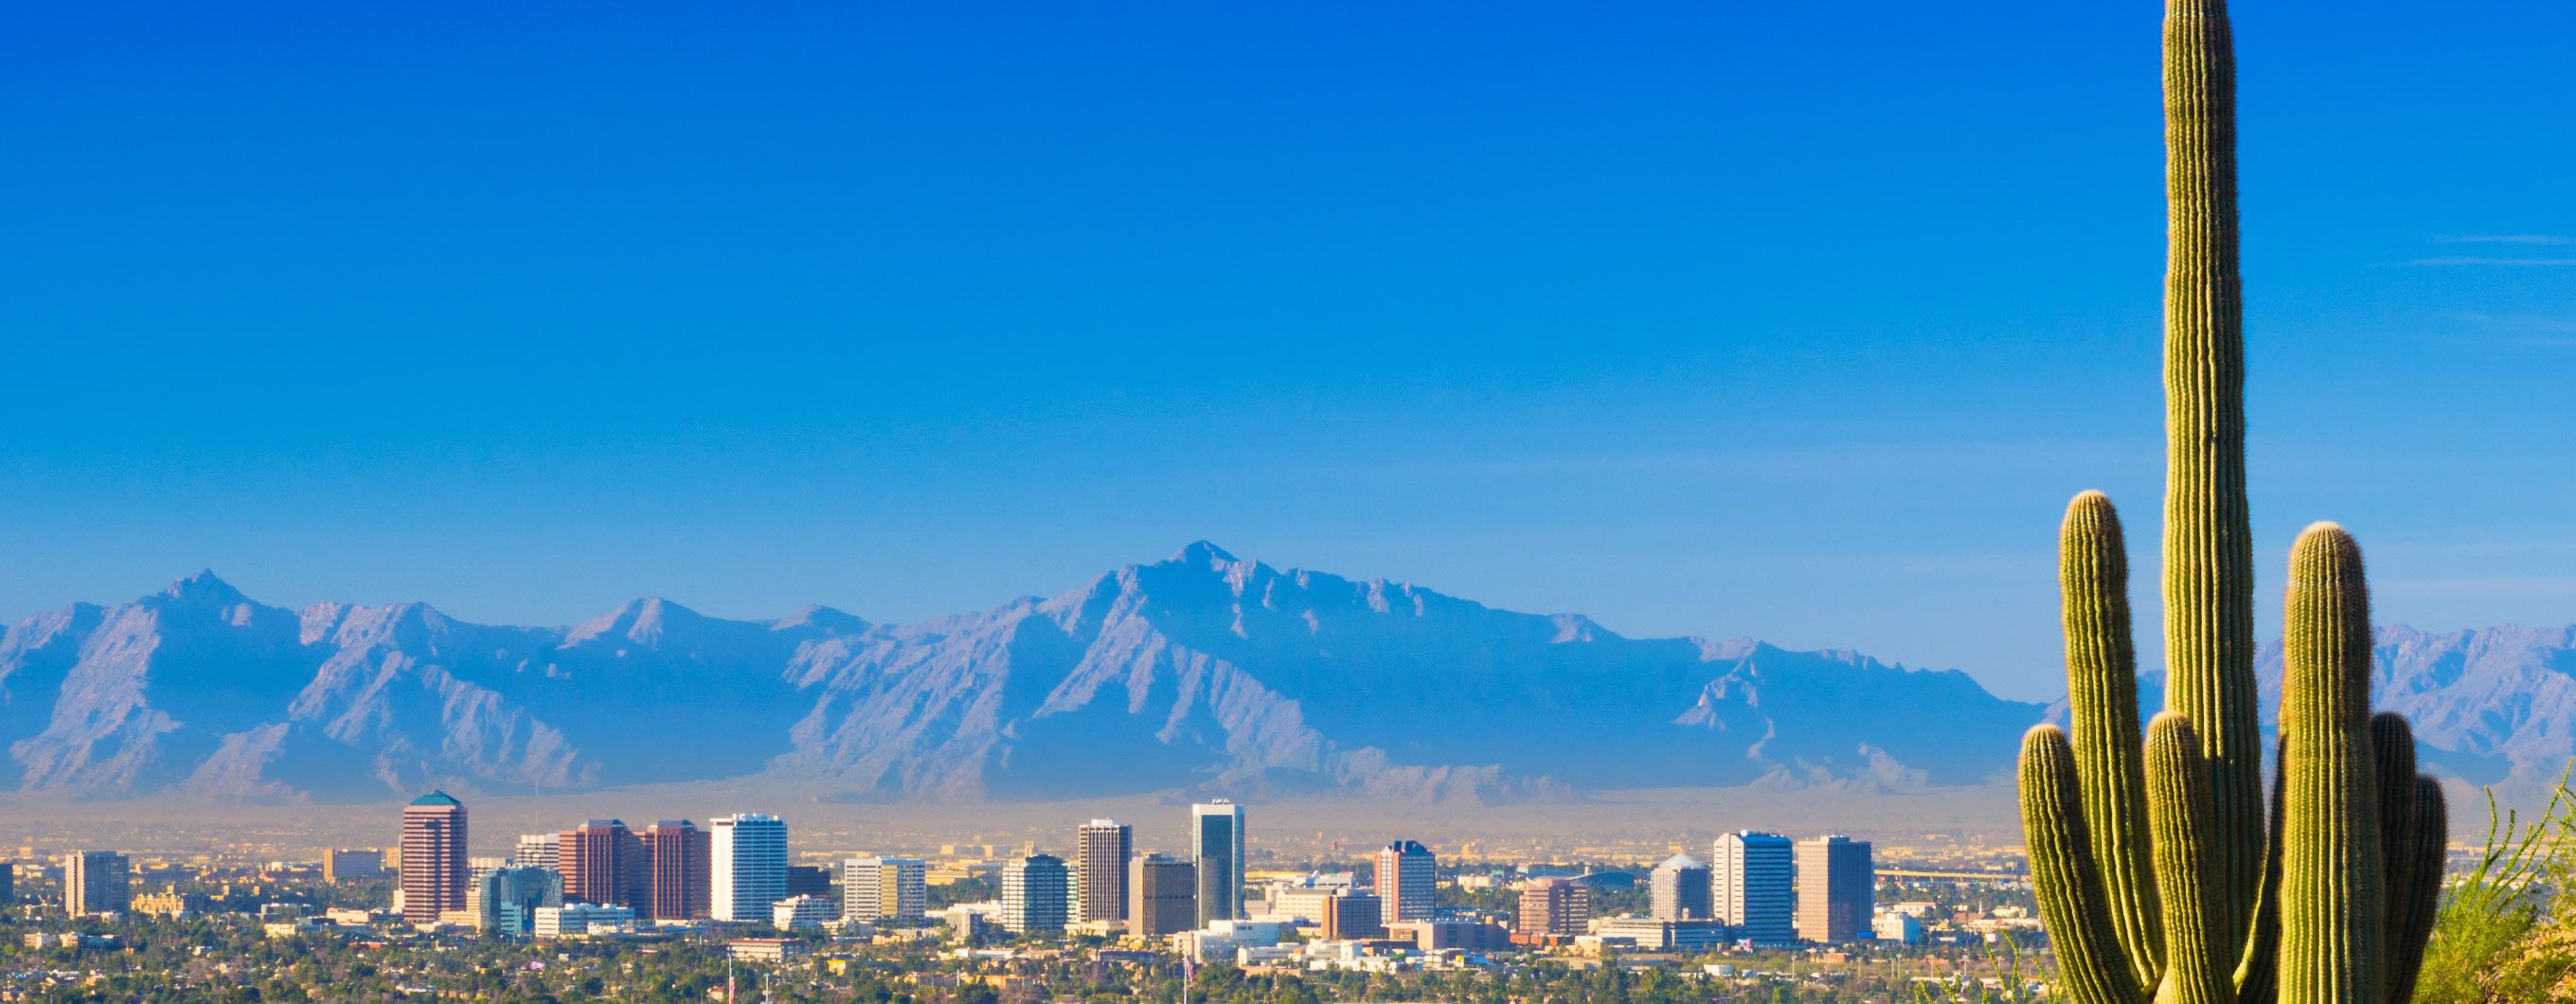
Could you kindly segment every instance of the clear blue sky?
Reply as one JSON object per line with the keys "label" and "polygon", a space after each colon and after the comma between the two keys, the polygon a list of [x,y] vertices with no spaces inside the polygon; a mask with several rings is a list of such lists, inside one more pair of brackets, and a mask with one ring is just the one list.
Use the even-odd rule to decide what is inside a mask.
{"label": "clear blue sky", "polygon": [[[2058,692],[2052,546],[2063,500],[2093,486],[2123,501],[2148,574],[2161,481],[2157,319],[2162,240],[2155,2],[1983,4],[597,4],[27,5],[0,36],[0,183],[9,194],[0,312],[0,617],[137,595],[204,565],[268,602],[426,600],[473,620],[566,623],[650,593],[723,615],[776,615],[817,600],[885,621],[984,607],[1207,539],[1277,564],[1404,579],[1508,608],[1582,611],[1627,634],[1745,635],[1969,670],[2017,697]],[[2371,548],[2382,618],[2436,627],[2576,620],[2576,9],[2558,0],[2442,3],[2244,3],[2239,11],[2253,489],[2268,596],[2289,537],[2309,519],[2340,518]]]}

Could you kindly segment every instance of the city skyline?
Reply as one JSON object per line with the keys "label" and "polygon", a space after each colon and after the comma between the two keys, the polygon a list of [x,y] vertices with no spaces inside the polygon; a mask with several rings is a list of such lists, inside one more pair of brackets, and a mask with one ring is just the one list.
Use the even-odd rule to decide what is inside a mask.
{"label": "city skyline", "polygon": [[0,42],[20,259],[0,271],[0,569],[0,759],[0,1000],[853,1000],[916,1004],[1468,1001],[2492,1004],[2575,994],[2576,612],[2576,196],[2566,2],[2086,5],[1636,6],[922,7],[787,0],[750,9],[351,6],[291,0],[257,18],[148,0],[31,9]]}

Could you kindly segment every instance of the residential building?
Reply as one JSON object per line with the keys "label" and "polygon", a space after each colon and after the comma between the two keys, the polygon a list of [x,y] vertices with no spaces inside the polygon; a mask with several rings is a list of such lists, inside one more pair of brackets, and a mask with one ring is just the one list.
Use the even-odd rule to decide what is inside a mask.
{"label": "residential building", "polygon": [[1574,878],[1552,877],[1529,881],[1520,886],[1515,933],[1525,938],[1548,936],[1569,937],[1586,933],[1591,913],[1592,889]]}
{"label": "residential building", "polygon": [[126,855],[111,851],[72,851],[63,856],[65,906],[72,917],[129,912],[131,903],[130,866]]}
{"label": "residential building", "polygon": [[641,914],[657,921],[683,921],[707,918],[711,912],[712,858],[712,835],[688,820],[661,820],[647,827],[640,835],[647,875]]}
{"label": "residential building", "polygon": [[1839,835],[1826,835],[1797,843],[1797,934],[1801,939],[1822,944],[1837,944],[1872,936],[1875,880],[1871,844]]}
{"label": "residential building", "polygon": [[1066,926],[1070,873],[1064,861],[1051,855],[1036,853],[1008,866],[1002,872],[1002,924],[1015,934],[1042,931],[1060,931]]}
{"label": "residential building", "polygon": [[381,878],[385,875],[383,852],[378,849],[332,849],[324,851],[324,881],[334,883]]}
{"label": "residential building", "polygon": [[634,928],[635,914],[630,907],[579,903],[573,903],[560,906],[541,906],[533,910],[532,932],[534,937],[544,939],[614,933],[630,933]]}
{"label": "residential building", "polygon": [[1133,849],[1132,827],[1112,819],[1095,819],[1079,827],[1073,870],[1072,920],[1084,922],[1114,922],[1126,919],[1126,882]]}
{"label": "residential building", "polygon": [[403,914],[406,921],[417,924],[435,923],[442,912],[464,909],[467,877],[468,816],[466,808],[455,798],[440,790],[416,798],[403,809],[400,875]]}
{"label": "residential building", "polygon": [[131,912],[141,916],[182,919],[199,909],[194,896],[180,894],[174,885],[165,887],[163,892],[143,894],[131,898]]}
{"label": "residential building", "polygon": [[846,920],[873,922],[881,920],[916,921],[923,919],[927,906],[927,862],[913,859],[870,857],[847,859],[843,866],[842,893],[842,917]]}
{"label": "residential building", "polygon": [[1738,928],[1740,937],[1758,944],[1784,945],[1794,940],[1795,860],[1791,841],[1785,836],[1747,830],[1721,836],[1715,841],[1712,873],[1714,918]]}
{"label": "residential building", "polygon": [[812,894],[797,894],[781,899],[772,905],[771,924],[784,931],[800,928],[819,928],[834,920],[839,912],[838,906],[825,896]]}
{"label": "residential building", "polygon": [[498,935],[524,937],[535,932],[535,911],[542,907],[565,906],[563,877],[551,869],[509,866],[483,872],[476,876],[469,894],[469,908],[476,916],[475,926],[480,930]]}
{"label": "residential building", "polygon": [[1388,920],[1428,920],[1436,915],[1437,862],[1435,856],[1420,843],[1412,840],[1395,840],[1377,853],[1375,886],[1378,895],[1384,902],[1385,914]]}
{"label": "residential building", "polygon": [[1127,912],[1129,933],[1140,938],[1159,939],[1166,935],[1192,929],[1197,923],[1196,896],[1196,869],[1194,863],[1159,854],[1149,854],[1133,859],[1128,879],[1129,905]]}
{"label": "residential building", "polygon": [[769,922],[771,906],[786,895],[787,829],[784,819],[760,813],[742,813],[712,819],[711,915],[716,919],[743,922]]}
{"label": "residential building", "polygon": [[1198,926],[1203,928],[1215,921],[1243,918],[1242,900],[1245,835],[1245,807],[1225,800],[1192,805],[1191,849],[1193,862],[1196,866]]}
{"label": "residential building", "polygon": [[1685,854],[1676,854],[1656,867],[1649,875],[1651,917],[1660,920],[1703,920],[1712,918],[1712,872],[1708,866]]}
{"label": "residential building", "polygon": [[650,874],[646,866],[644,845],[626,823],[617,819],[593,819],[560,833],[557,840],[557,869],[562,875],[565,897],[569,902],[636,907],[643,907],[650,898]]}

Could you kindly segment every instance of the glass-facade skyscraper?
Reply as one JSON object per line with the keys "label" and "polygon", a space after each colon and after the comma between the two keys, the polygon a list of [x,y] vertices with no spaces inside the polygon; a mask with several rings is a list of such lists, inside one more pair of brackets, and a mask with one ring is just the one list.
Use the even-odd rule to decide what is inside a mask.
{"label": "glass-facade skyscraper", "polygon": [[1196,867],[1198,924],[1203,928],[1213,920],[1242,918],[1242,901],[1245,816],[1243,806],[1224,800],[1192,805],[1191,834],[1192,859]]}

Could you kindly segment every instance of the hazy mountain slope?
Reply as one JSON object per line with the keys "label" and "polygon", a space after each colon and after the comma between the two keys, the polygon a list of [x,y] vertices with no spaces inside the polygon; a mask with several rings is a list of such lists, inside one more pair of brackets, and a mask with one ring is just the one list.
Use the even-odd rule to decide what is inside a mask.
{"label": "hazy mountain slope", "polygon": [[[2533,628],[2510,625],[2435,633],[2395,624],[2374,630],[2373,707],[2406,714],[2416,730],[2422,762],[2437,771],[2473,785],[2496,785],[2509,801],[2525,803],[2552,788],[2576,756],[2576,626]],[[2267,733],[2276,732],[2283,667],[2281,647],[2276,641],[2258,653],[2256,670],[2261,691],[2260,719]],[[2163,671],[2141,673],[2139,699],[2143,716],[2162,708]],[[2065,701],[2051,706],[2050,720],[2065,721]]]}
{"label": "hazy mountain slope", "polygon": [[[378,798],[436,785],[491,791],[611,786],[769,774],[835,798],[979,800],[1154,792],[1274,796],[1332,790],[1400,800],[1553,798],[1604,787],[1819,784],[1895,788],[1983,781],[2006,767],[2020,732],[2043,708],[1993,697],[1960,672],[1915,672],[1847,652],[1789,652],[1750,640],[1624,639],[1579,616],[1515,614],[1405,584],[1272,568],[1199,543],[1164,561],[1120,568],[1061,595],[918,624],[877,625],[818,607],[775,622],[727,621],[647,598],[572,628],[491,627],[456,621],[417,603],[371,608],[321,603],[299,614],[253,603],[206,574],[114,609],[80,605],[28,619],[0,638],[0,734],[17,787],[95,797],[180,792],[223,799]],[[2467,748],[2485,740],[2471,715],[2455,731]]]}

